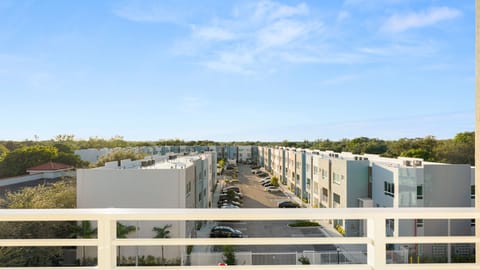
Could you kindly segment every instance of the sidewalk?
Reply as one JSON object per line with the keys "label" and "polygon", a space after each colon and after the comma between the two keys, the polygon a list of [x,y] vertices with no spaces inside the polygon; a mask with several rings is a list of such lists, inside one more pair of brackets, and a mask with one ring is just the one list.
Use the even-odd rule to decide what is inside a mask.
{"label": "sidewalk", "polygon": [[[362,263],[367,261],[366,252],[366,248],[362,245],[354,244],[356,245],[335,245],[340,249],[342,254],[350,261],[357,262],[362,262]],[[327,237],[343,237],[329,222],[328,220],[317,220],[320,224],[319,230]],[[305,203],[283,185],[280,185],[281,189],[284,193],[290,200],[295,202],[304,207],[309,207]]]}

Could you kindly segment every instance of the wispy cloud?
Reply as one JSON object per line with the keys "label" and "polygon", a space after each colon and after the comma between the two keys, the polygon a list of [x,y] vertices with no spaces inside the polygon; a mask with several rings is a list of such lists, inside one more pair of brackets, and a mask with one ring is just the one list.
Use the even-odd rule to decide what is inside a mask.
{"label": "wispy cloud", "polygon": [[[289,62],[292,58],[306,58],[315,59],[315,57],[305,55],[305,47],[311,46],[323,31],[323,24],[311,15],[309,7],[304,3],[296,5],[289,5],[272,1],[262,1],[236,7],[233,11],[231,17],[217,18],[208,23],[195,25],[191,30],[190,42],[204,47],[203,54],[199,56],[199,62],[208,68],[220,71],[247,74],[255,73],[260,70],[264,71],[275,70],[271,67],[276,67],[279,61]],[[287,51],[290,57],[283,57]],[[205,42],[209,42],[208,47]]]}
{"label": "wispy cloud", "polygon": [[350,13],[347,11],[343,10],[339,12],[337,16],[337,21],[339,22],[346,21],[349,17],[350,19]]}
{"label": "wispy cloud", "polygon": [[301,3],[295,6],[291,6],[271,1],[260,1],[255,5],[253,14],[254,19],[261,20],[273,20],[285,18],[295,16],[301,15],[305,15],[309,13],[309,8],[305,3]]}
{"label": "wispy cloud", "polygon": [[115,15],[128,20],[138,22],[154,22],[173,23],[177,24],[182,23],[186,16],[186,14],[179,9],[174,7],[170,7],[163,2],[153,1],[128,1],[119,6],[112,11]]}
{"label": "wispy cloud", "polygon": [[426,11],[418,12],[413,12],[406,14],[395,14],[388,18],[382,27],[382,30],[389,32],[400,32],[408,30],[414,28],[419,28],[428,26],[433,25],[439,22],[453,19],[461,15],[461,13],[459,10],[447,7],[435,7]]}
{"label": "wispy cloud", "polygon": [[264,27],[257,32],[257,37],[260,48],[264,49],[272,47],[281,46],[287,45],[299,39],[305,38],[311,33],[317,29],[319,29],[318,24],[311,24],[298,21],[288,20],[278,20]]}
{"label": "wispy cloud", "polygon": [[235,38],[235,34],[228,30],[220,27],[215,26],[209,27],[198,27],[194,25],[193,27],[192,25],[192,34],[194,37],[206,40],[215,41],[224,41],[231,40]]}

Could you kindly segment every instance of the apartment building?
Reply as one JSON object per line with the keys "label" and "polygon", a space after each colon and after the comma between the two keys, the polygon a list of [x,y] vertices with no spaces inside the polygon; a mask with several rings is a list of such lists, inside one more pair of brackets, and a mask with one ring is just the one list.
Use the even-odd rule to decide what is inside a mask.
{"label": "apartment building", "polygon": [[[89,169],[77,169],[77,208],[206,208],[212,206],[212,188],[216,180],[216,152],[205,152],[201,154],[187,155],[174,155],[152,156],[137,161],[125,160],[106,163],[104,167]],[[133,225],[139,229],[134,233],[136,237],[147,238],[154,238],[153,227],[161,227],[168,224],[173,226],[169,229],[172,237],[193,237],[196,231],[194,222],[188,221],[162,222],[143,222],[139,224],[134,221],[124,221],[123,225]],[[141,255],[159,257],[158,250],[147,247],[142,247],[138,250],[124,248],[121,256],[130,257]],[[185,251],[185,247],[167,247],[165,251],[165,258],[180,258]]]}
{"label": "apartment building", "polygon": [[[471,180],[474,176],[474,170],[470,165],[460,164],[448,164],[425,162],[420,159],[406,158],[388,159],[372,156],[372,200],[375,207],[468,207],[472,206],[471,197]],[[467,235],[473,232],[472,222],[468,220],[429,220],[418,219],[414,220],[395,220],[387,224],[387,235],[413,236]],[[450,248],[446,245],[440,244],[409,246],[420,256],[426,255],[431,256],[447,256],[448,253],[458,255],[471,254],[473,247],[469,245],[456,245]]]}
{"label": "apartment building", "polygon": [[[342,208],[351,207],[468,207],[473,205],[474,195],[474,168],[469,165],[446,164],[425,162],[421,159],[409,158],[384,158],[377,155],[358,155],[346,152],[340,153],[280,147],[259,147],[259,162],[280,179],[284,179],[281,183],[296,195],[308,207]],[[471,221],[458,222],[455,227],[445,222],[441,224],[437,221],[426,221],[416,220],[418,226],[413,225],[412,221],[402,221],[395,226],[394,221],[387,226],[387,233],[394,234],[395,228],[399,228],[397,233],[404,235],[424,235],[426,229],[429,235],[442,234],[447,226],[452,234],[470,233]],[[336,220],[331,222],[333,226],[346,235],[355,236],[364,234],[364,226],[361,222],[355,221]]]}
{"label": "apartment building", "polygon": [[285,149],[285,165],[286,167],[285,172],[286,184],[290,191],[294,192],[295,190],[296,182],[295,184],[296,174],[296,150],[294,149],[289,148]]}

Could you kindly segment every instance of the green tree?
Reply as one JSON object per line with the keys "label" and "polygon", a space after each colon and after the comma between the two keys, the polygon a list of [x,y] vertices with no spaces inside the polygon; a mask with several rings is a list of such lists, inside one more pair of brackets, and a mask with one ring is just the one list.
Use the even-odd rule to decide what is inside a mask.
{"label": "green tree", "polygon": [[7,192],[6,197],[1,206],[4,208],[12,208],[16,209],[20,208],[33,209],[44,208],[42,209],[65,208],[76,208],[76,186],[75,182],[65,178],[63,181],[59,181],[50,186],[42,185],[24,188],[17,192]]}
{"label": "green tree", "polygon": [[427,151],[427,150],[419,148],[413,148],[415,149],[410,149],[404,152],[402,152],[400,156],[404,157],[421,158],[425,160],[431,160],[432,158],[432,153]]}
{"label": "green tree", "polygon": [[58,150],[52,146],[35,145],[31,146],[22,147],[13,151],[8,153],[0,164],[0,177],[5,177],[16,176],[26,174],[26,169],[30,167],[35,166],[51,161],[55,160],[58,156]]}
{"label": "green tree", "polygon": [[80,156],[71,153],[60,152],[58,155],[53,161],[69,165],[73,166],[77,168],[83,168],[88,166],[89,164],[89,162],[81,160]]}
{"label": "green tree", "polygon": [[[128,234],[137,230],[137,227],[132,225],[125,225],[119,222],[117,222],[117,238],[124,239],[122,238],[127,238]],[[121,249],[119,245],[118,247],[118,261],[119,265],[121,261]]]}
{"label": "green tree", "polygon": [[274,176],[271,178],[271,184],[277,187],[279,186],[279,181],[278,177]]}
{"label": "green tree", "polygon": [[233,247],[229,245],[225,245],[223,248],[223,261],[228,265],[236,265],[236,259]]}
{"label": "green tree", "polygon": [[451,163],[456,164],[467,164],[474,165],[475,161],[475,136],[474,132],[464,132],[462,133],[458,133],[453,139],[445,140],[438,142],[435,151],[435,160],[441,162]]}
{"label": "green tree", "polygon": [[106,162],[114,161],[118,161],[126,159],[136,160],[141,159],[145,157],[145,153],[137,153],[132,150],[128,149],[120,149],[107,154],[100,157],[96,164],[96,166],[104,166]]}
{"label": "green tree", "polygon": [[0,144],[0,162],[2,161],[9,152],[8,148],[6,147],[2,144]]}
{"label": "green tree", "polygon": [[[95,237],[97,233],[97,228],[93,228],[90,221],[82,221],[78,224],[72,225],[71,229],[72,233],[72,237],[82,238],[86,239],[90,239]],[[86,265],[86,247],[82,245],[82,260],[81,265]]]}
{"label": "green tree", "polygon": [[[76,196],[74,182],[66,180],[54,184],[50,186],[41,185],[34,187],[28,187],[16,192],[10,192],[6,194],[6,198],[2,203],[2,208],[75,208]],[[52,266],[59,265],[63,252],[61,247],[0,247],[0,266],[4,267],[9,266],[23,267],[28,266]],[[71,222],[55,221],[53,222],[0,222],[0,239],[37,238],[67,238],[71,237]]]}
{"label": "green tree", "polygon": [[[171,224],[167,224],[162,227],[154,227],[152,230],[157,233],[156,234],[154,237],[155,238],[162,238],[162,239],[166,238],[170,238],[170,232],[171,231],[167,230],[173,226]],[[161,249],[161,256],[162,264],[165,265],[164,251],[164,247],[162,244]]]}

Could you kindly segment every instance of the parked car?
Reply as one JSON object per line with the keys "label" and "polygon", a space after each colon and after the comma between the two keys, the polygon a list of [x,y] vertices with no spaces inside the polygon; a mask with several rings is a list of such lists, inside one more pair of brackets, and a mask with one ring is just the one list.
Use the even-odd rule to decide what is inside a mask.
{"label": "parked car", "polygon": [[263,172],[256,174],[258,177],[266,177],[269,175],[267,173]]}
{"label": "parked car", "polygon": [[299,206],[297,203],[290,201],[281,201],[283,202],[279,202],[278,205],[279,208],[300,208],[300,204]]}
{"label": "parked car", "polygon": [[235,205],[229,204],[225,204],[220,207],[220,208],[224,209],[229,208],[240,208],[240,207]]}
{"label": "parked car", "polygon": [[268,187],[267,188],[266,186],[265,191],[272,192],[279,192],[281,191],[278,187],[274,186],[270,186]]}
{"label": "parked car", "polygon": [[239,237],[239,238],[243,237],[243,233],[240,231],[232,228],[228,226],[215,226],[211,229],[210,236],[211,238],[218,237]]}
{"label": "parked car", "polygon": [[271,180],[271,177],[269,176],[266,177],[262,178],[261,177],[260,181],[269,180]]}
{"label": "parked car", "polygon": [[262,185],[265,187],[265,188],[273,186],[275,186],[271,183],[266,183]]}
{"label": "parked car", "polygon": [[270,183],[272,181],[269,179],[264,180],[260,181],[260,185],[261,183],[262,185],[266,183]]}
{"label": "parked car", "polygon": [[231,200],[240,202],[241,200],[242,199],[238,196],[236,196],[232,197],[226,194],[222,194],[220,195],[218,200],[220,201],[227,200]]}
{"label": "parked car", "polygon": [[223,194],[224,193],[228,192],[228,190],[233,190],[238,193],[240,193],[240,188],[236,186],[229,186],[222,189]]}
{"label": "parked car", "polygon": [[[243,194],[239,192],[237,192],[233,190],[235,196],[237,196],[241,199],[243,199]],[[224,192],[220,194],[220,196],[224,195],[228,195],[228,191],[226,192]]]}
{"label": "parked car", "polygon": [[254,165],[250,167],[252,168],[250,169],[255,170],[260,168],[260,166]]}
{"label": "parked car", "polygon": [[223,205],[229,204],[234,205],[240,207],[242,205],[241,202],[236,201],[232,200],[219,200],[217,203],[217,204],[219,207]]}

